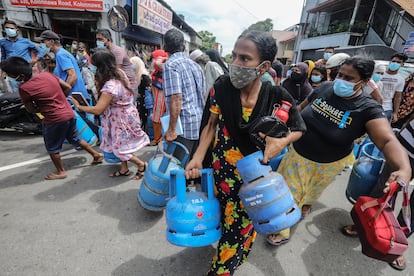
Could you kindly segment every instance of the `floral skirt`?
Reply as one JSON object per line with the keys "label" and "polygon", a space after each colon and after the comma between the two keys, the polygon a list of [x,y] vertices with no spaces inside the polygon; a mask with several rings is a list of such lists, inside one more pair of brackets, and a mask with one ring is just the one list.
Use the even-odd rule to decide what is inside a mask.
{"label": "floral skirt", "polygon": [[321,195],[328,185],[333,182],[336,176],[348,165],[353,163],[355,159],[353,152],[349,155],[337,161],[329,163],[320,163],[309,160],[303,157],[296,152],[292,146],[290,146],[288,151],[281,162],[277,172],[284,176],[286,182],[290,189],[297,204],[301,209],[303,205],[311,205],[318,200]]}

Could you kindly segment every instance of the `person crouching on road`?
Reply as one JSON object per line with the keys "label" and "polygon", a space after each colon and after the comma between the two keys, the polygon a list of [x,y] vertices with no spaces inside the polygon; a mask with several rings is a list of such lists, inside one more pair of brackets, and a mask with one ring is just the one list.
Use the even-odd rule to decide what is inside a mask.
{"label": "person crouching on road", "polygon": [[76,127],[76,121],[74,113],[66,98],[71,88],[69,84],[60,79],[48,72],[41,72],[32,78],[32,69],[29,63],[22,58],[18,57],[11,57],[0,63],[0,67],[8,76],[12,80],[18,85],[20,96],[27,110],[34,113],[40,112],[44,117],[42,124],[42,131],[46,148],[57,170],[58,171],[50,173],[44,179],[49,180],[62,179],[68,177],[61,160],[60,153],[65,138],[73,145],[77,147],[80,146],[93,156],[92,164],[102,163],[103,155],[94,150],[86,141],[80,139]]}

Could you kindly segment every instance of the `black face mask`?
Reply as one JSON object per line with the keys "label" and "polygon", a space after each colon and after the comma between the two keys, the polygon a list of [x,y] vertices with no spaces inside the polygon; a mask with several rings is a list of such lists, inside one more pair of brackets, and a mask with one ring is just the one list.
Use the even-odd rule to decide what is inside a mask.
{"label": "black face mask", "polygon": [[296,82],[300,82],[302,78],[302,75],[299,73],[292,71],[291,75],[291,79]]}

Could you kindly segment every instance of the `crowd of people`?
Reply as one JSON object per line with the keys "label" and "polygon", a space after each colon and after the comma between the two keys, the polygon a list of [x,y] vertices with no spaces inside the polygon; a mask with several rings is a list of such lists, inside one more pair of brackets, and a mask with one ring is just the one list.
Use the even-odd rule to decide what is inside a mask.
{"label": "crowd of people", "polygon": [[[0,40],[2,59],[0,67],[8,85],[19,93],[28,111],[42,113],[44,144],[57,170],[44,177],[48,180],[67,178],[67,174],[59,155],[65,140],[88,151],[93,158],[92,164],[102,163],[104,156],[80,138],[76,129],[75,112],[84,119],[98,137],[101,151],[115,154],[121,161],[120,167],[110,177],[123,177],[131,174],[127,161],[136,165],[135,179],[142,179],[148,165],[135,154],[145,146],[154,146],[162,141],[182,143],[190,152],[190,160],[185,169],[187,178],[200,177],[199,169],[210,167],[214,170],[215,194],[221,205],[222,235],[207,275],[232,275],[247,258],[256,237],[255,229],[241,202],[238,193],[243,182],[236,168],[236,162],[259,149],[251,141],[249,129],[263,116],[271,115],[275,106],[285,101],[291,104],[287,126],[290,132],[279,138],[257,133],[265,142],[263,163],[267,163],[284,149],[288,150],[277,171],[285,178],[304,219],[311,213],[312,206],[340,172],[355,159],[353,151],[355,140],[367,134],[384,155],[387,165],[378,181],[376,196],[380,196],[388,183],[398,179],[407,183],[411,180],[414,160],[414,72],[405,79],[398,72],[407,60],[406,54],[398,53],[389,58],[389,65],[380,64],[366,57],[335,53],[335,47],[326,47],[321,60],[308,60],[290,65],[283,79],[281,63],[275,59],[277,49],[275,39],[266,32],[247,30],[236,39],[230,63],[225,63],[216,50],[193,49],[187,56],[183,34],[174,28],[164,34],[164,47],[151,52],[152,64],[146,64],[137,56],[130,57],[125,49],[114,44],[109,29],[96,30],[96,47],[89,54],[85,43],[73,40],[70,52],[61,45],[61,36],[50,30],[43,31],[37,39],[41,46],[18,36],[18,27],[14,21],[6,21],[4,25],[6,38]],[[289,228],[267,236],[267,243],[277,246],[287,243],[291,238]],[[401,256],[389,265],[400,270],[405,269],[405,258]],[[358,236],[353,226],[346,225],[341,231],[348,236]],[[161,116],[169,115],[169,125],[161,126]],[[70,95],[75,92],[82,94],[87,104]],[[180,121],[183,131],[179,135],[177,125]],[[401,129],[397,138],[392,127]],[[412,194],[409,203],[414,206]]]}

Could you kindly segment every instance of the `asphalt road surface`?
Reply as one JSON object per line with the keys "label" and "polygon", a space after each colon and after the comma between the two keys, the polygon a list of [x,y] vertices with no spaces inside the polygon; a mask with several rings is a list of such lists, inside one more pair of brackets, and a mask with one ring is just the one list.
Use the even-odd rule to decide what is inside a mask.
{"label": "asphalt road surface", "polygon": [[[0,275],[143,275],[147,276],[172,275],[204,275],[214,252],[214,245],[200,248],[181,248],[168,243],[165,234],[166,225],[164,213],[147,211],[137,203],[137,192],[142,182],[128,177],[111,178],[107,176],[117,169],[117,165],[105,163],[90,167],[91,157],[84,151],[76,151],[66,144],[63,161],[69,177],[62,180],[47,181],[42,178],[55,169],[45,151],[42,137],[22,134],[10,131],[0,131]],[[359,240],[343,236],[339,230],[341,226],[352,222],[349,213],[352,206],[344,196],[350,169],[336,178],[313,207],[313,211],[308,218],[294,227],[290,242],[277,248],[267,245],[264,236],[258,236],[247,262],[240,267],[235,275],[388,275],[414,275],[414,251],[411,246],[406,253],[407,269],[402,272],[395,271],[387,264],[362,255]],[[155,147],[148,147],[137,154],[146,161],[154,154]]]}

